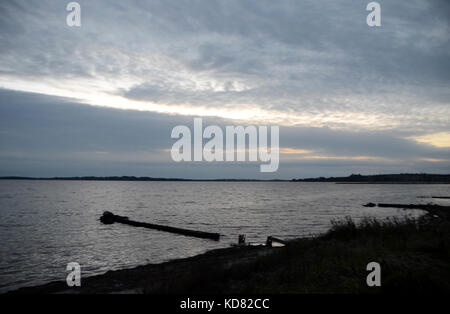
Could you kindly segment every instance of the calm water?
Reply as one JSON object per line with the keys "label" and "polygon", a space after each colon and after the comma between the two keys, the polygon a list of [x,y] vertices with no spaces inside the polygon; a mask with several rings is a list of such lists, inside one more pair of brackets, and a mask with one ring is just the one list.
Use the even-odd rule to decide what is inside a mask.
{"label": "calm water", "polygon": [[[127,268],[151,262],[157,263],[176,258],[192,256],[213,248],[226,247],[237,240],[238,234],[246,234],[249,242],[264,242],[268,235],[289,238],[326,231],[329,227],[331,219],[348,216],[358,219],[365,216],[382,217],[398,215],[405,216],[405,211],[395,209],[365,208],[360,205],[369,202],[398,202],[415,203],[432,201],[427,199],[416,199],[420,195],[450,195],[450,185],[340,185],[325,183],[260,182],[256,183],[208,182],[103,182],[61,181],[0,181],[0,292],[24,286],[39,284],[54,280],[64,280],[67,274],[65,268],[68,262],[78,262],[82,267],[82,276],[104,273],[112,269]],[[138,220],[224,234],[220,242],[193,238],[118,224],[104,225],[97,220],[105,209]],[[450,203],[445,200],[432,200],[441,204]]]}

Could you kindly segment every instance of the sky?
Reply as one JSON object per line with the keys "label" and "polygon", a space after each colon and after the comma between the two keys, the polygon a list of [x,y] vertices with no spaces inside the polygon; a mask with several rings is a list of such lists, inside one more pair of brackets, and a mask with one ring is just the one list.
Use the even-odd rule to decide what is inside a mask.
{"label": "sky", "polygon": [[[369,27],[366,22],[368,0],[321,1],[315,0],[163,0],[135,1],[101,0],[79,1],[81,9],[81,27],[69,27],[66,23],[68,1],[8,1],[0,1],[0,176],[44,176],[123,175],[194,178],[226,178],[285,179],[337,175],[411,172],[450,173],[450,2],[445,0],[381,1],[381,27]],[[193,126],[194,117],[204,118],[204,125],[264,125],[280,127],[280,167],[275,173],[261,173],[256,162],[174,162],[169,155],[175,140],[169,136],[176,125]]]}

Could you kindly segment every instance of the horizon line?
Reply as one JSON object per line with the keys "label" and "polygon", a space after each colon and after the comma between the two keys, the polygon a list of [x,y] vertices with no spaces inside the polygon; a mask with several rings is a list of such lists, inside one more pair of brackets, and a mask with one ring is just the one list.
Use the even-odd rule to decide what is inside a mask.
{"label": "horizon line", "polygon": [[330,181],[334,179],[343,180],[341,179],[362,178],[369,178],[387,176],[435,176],[439,177],[444,176],[450,176],[450,174],[437,173],[392,173],[388,174],[371,174],[367,175],[357,174],[352,174],[345,176],[336,176],[324,177],[324,176],[304,178],[280,179],[260,179],[238,178],[216,178],[210,179],[188,178],[157,177],[143,176],[66,176],[40,177],[18,176],[0,176],[0,180],[51,180],[84,181],[189,181],[193,182],[210,181],[216,181],[223,182],[228,181],[237,182],[241,181],[242,182],[289,182],[315,180],[317,181],[322,180],[326,180]]}

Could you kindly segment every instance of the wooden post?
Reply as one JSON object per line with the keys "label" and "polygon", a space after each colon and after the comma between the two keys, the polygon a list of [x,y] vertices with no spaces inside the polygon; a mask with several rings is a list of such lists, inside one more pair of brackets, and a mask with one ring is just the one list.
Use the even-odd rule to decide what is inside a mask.
{"label": "wooden post", "polygon": [[106,210],[101,217],[100,221],[105,224],[112,224],[116,222],[133,226],[138,227],[142,227],[157,230],[163,231],[195,237],[201,238],[205,238],[214,240],[218,241],[220,238],[220,233],[214,233],[185,229],[167,226],[148,223],[139,222],[131,220],[127,217],[116,215]]}
{"label": "wooden post", "polygon": [[272,247],[272,237],[270,236],[268,236],[266,242],[266,246],[268,247]]}

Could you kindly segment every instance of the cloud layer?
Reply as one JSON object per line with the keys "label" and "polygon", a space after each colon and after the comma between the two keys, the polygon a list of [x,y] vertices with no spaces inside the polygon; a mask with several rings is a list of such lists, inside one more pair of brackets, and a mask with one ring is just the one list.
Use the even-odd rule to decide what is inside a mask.
{"label": "cloud layer", "polygon": [[[67,167],[90,175],[99,169],[97,174],[142,174],[168,176],[254,176],[258,165],[249,170],[241,165],[231,166],[234,170],[211,164],[204,167],[173,165],[164,150],[171,147],[170,131],[176,124],[191,124],[193,116],[202,116],[217,124],[275,124],[281,126],[281,144],[284,149],[279,177],[344,174],[362,169],[367,172],[427,171],[448,172],[450,129],[450,2],[442,0],[379,1],[382,9],[381,27],[367,27],[367,1],[227,0],[80,1],[82,26],[78,28],[66,26],[66,1],[37,0],[33,1],[0,1],[0,105],[2,110],[1,141],[2,174],[25,174],[29,172],[69,175]],[[158,173],[141,173],[147,166]]]}
{"label": "cloud layer", "polygon": [[[280,127],[281,158],[279,172],[266,174],[259,173],[259,163],[213,163],[201,162],[179,163],[173,162],[170,157],[170,149],[176,140],[169,138],[174,125],[185,125],[193,129],[193,120],[188,117],[95,107],[77,103],[72,100],[43,95],[0,90],[0,176],[12,175],[35,176],[123,175],[202,178],[278,178],[289,179],[295,177],[342,175],[354,173],[407,172],[448,172],[450,164],[450,148],[440,148],[393,136],[386,132],[333,130],[329,128],[297,127]],[[215,124],[223,128],[230,123],[226,120],[209,118],[204,120],[204,127]]]}
{"label": "cloud layer", "polygon": [[415,135],[448,130],[450,113],[450,78],[449,5],[447,1],[406,1],[399,3],[380,1],[382,9],[382,27],[372,29],[366,25],[366,1],[276,1],[267,0],[194,1],[80,1],[82,12],[82,27],[70,28],[65,23],[65,1],[1,2],[0,87],[77,98],[84,102],[96,105],[170,113],[189,114],[264,121],[286,125],[325,126],[336,128],[390,129]]}

